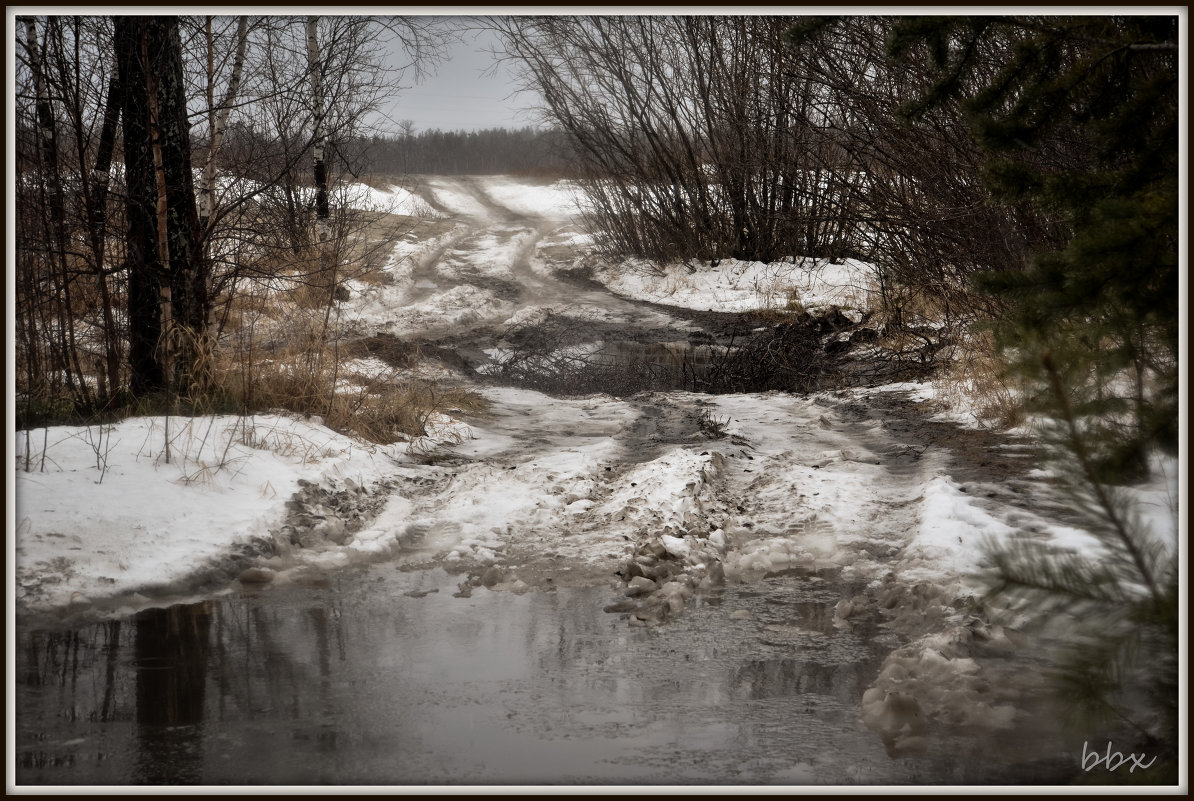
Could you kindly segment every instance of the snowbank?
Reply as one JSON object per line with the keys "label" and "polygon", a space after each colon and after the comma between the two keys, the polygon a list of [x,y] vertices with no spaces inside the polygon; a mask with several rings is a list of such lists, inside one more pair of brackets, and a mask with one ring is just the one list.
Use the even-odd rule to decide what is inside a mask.
{"label": "snowbank", "polygon": [[434,216],[435,212],[427,203],[410,191],[402,187],[390,184],[384,189],[362,183],[353,183],[343,186],[343,202],[350,208],[362,210],[410,216]]}
{"label": "snowbank", "polygon": [[16,437],[16,598],[19,607],[64,615],[91,603],[112,607],[143,604],[145,595],[176,592],[195,583],[204,570],[226,563],[230,555],[264,552],[270,529],[284,518],[287,501],[302,481],[316,483],[349,478],[365,486],[384,474],[393,447],[366,446],[315,423],[277,414],[249,417],[136,417],[114,425],[39,429]]}
{"label": "snowbank", "polygon": [[795,262],[766,263],[725,259],[714,266],[673,263],[660,268],[639,259],[598,267],[595,277],[615,293],[630,298],[690,309],[726,312],[741,312],[767,308],[784,310],[796,307],[811,311],[836,306],[846,311],[863,311],[869,308],[872,267],[862,262],[847,260],[841,264],[831,264],[825,260],[806,259]]}

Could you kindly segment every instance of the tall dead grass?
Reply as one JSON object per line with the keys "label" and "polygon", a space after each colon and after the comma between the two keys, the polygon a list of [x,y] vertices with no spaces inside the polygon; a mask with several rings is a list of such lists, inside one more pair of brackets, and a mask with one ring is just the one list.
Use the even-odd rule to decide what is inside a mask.
{"label": "tall dead grass", "polygon": [[404,376],[395,369],[386,374],[366,376],[351,370],[353,351],[334,342],[318,341],[309,336],[289,339],[282,345],[250,349],[227,347],[215,352],[211,372],[213,380],[210,391],[224,406],[233,405],[248,410],[282,409],[307,416],[319,416],[329,428],[382,445],[428,435],[428,423],[438,415],[458,413],[483,414],[488,409],[484,398],[473,392]]}
{"label": "tall dead grass", "polygon": [[319,416],[329,428],[381,444],[428,436],[428,422],[452,413],[484,414],[487,408],[484,398],[476,393],[412,377],[410,371],[392,367],[387,371],[361,371],[353,365],[369,351],[358,343],[340,338],[335,324],[327,325],[328,286],[305,278],[239,297],[232,307],[219,346],[204,353],[201,373],[206,379],[205,385],[193,387],[194,399],[214,409],[253,411],[280,409],[308,416]]}
{"label": "tall dead grass", "polygon": [[972,331],[967,334],[958,345],[952,347],[935,381],[938,397],[948,406],[970,408],[978,424],[984,427],[996,429],[1008,429],[1022,424],[1027,417],[1013,378],[1008,371],[1006,361],[998,354],[992,334],[987,331]]}

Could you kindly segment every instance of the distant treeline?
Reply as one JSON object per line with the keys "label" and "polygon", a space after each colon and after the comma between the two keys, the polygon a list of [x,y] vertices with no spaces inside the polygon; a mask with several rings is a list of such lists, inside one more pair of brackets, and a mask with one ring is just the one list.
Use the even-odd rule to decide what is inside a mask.
{"label": "distant treeline", "polygon": [[557,130],[541,130],[526,127],[518,129],[495,128],[469,132],[432,130],[386,137],[375,137],[365,145],[364,163],[369,171],[388,174],[480,174],[567,175],[573,163],[564,133]]}

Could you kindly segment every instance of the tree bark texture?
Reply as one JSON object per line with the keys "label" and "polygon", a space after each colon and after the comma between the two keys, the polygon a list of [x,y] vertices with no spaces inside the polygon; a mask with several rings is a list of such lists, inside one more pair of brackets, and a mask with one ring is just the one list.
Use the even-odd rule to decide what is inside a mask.
{"label": "tree bark texture", "polygon": [[[124,143],[127,192],[130,352],[131,386],[135,394],[165,388],[167,379],[162,350],[163,314],[187,331],[191,342],[205,331],[208,310],[207,267],[199,251],[200,234],[191,167],[189,132],[177,18],[169,17],[116,17],[114,38],[123,97]],[[159,248],[159,211],[165,221],[164,248]],[[184,373],[193,354],[180,354]],[[159,306],[163,298],[169,298],[169,310]],[[155,136],[159,153],[155,161]],[[154,162],[160,164],[160,177]],[[158,208],[164,198],[165,209]]]}

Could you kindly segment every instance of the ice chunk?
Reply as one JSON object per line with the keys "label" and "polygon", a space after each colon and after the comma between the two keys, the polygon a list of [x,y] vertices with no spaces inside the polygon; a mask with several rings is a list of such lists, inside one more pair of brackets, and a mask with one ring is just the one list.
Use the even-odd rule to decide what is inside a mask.
{"label": "ice chunk", "polygon": [[682,560],[687,558],[691,552],[691,546],[685,539],[665,534],[659,537],[669,555]]}

